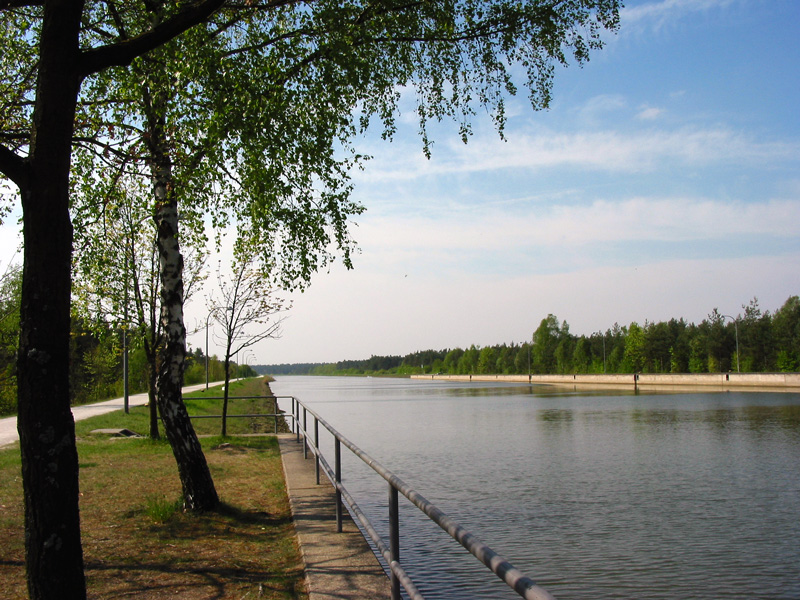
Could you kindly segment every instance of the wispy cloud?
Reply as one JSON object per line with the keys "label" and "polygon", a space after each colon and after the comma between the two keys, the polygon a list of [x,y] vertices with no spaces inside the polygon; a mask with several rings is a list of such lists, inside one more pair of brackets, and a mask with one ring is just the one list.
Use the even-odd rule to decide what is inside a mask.
{"label": "wispy cloud", "polygon": [[596,122],[605,122],[609,115],[626,109],[628,105],[627,101],[622,95],[616,94],[603,94],[593,97],[586,101],[580,108],[578,112],[582,122],[592,124]]}
{"label": "wispy cloud", "polygon": [[664,130],[641,131],[629,134],[616,131],[598,131],[574,133],[541,132],[536,134],[516,133],[505,142],[492,135],[470,140],[470,144],[448,143],[438,150],[434,148],[434,159],[428,162],[416,148],[395,147],[389,152],[375,153],[377,158],[369,164],[364,172],[356,174],[356,179],[376,181],[409,180],[421,176],[490,171],[506,169],[538,169],[566,167],[622,172],[638,172],[649,171],[668,162],[693,165],[735,164],[763,164],[775,161],[797,161],[800,157],[800,144],[792,141],[764,141],[725,128],[699,129],[687,127],[672,131]]}
{"label": "wispy cloud", "polygon": [[800,198],[772,200],[760,203],[730,202],[700,198],[648,198],[638,197],[619,201],[597,200],[586,205],[533,206],[523,210],[488,210],[483,208],[433,217],[418,216],[366,218],[359,232],[359,240],[369,253],[392,254],[399,259],[398,250],[430,257],[438,253],[456,255],[460,252],[488,252],[513,248],[557,248],[564,252],[597,244],[646,241],[675,243],[735,239],[739,236],[778,238],[797,238],[800,234]]}
{"label": "wispy cloud", "polygon": [[622,31],[642,29],[660,29],[683,18],[692,14],[717,8],[724,8],[732,4],[735,0],[661,0],[623,9],[621,13]]}
{"label": "wispy cloud", "polygon": [[648,121],[657,119],[664,113],[663,109],[655,107],[644,106],[640,108],[640,112],[636,115],[636,119]]}

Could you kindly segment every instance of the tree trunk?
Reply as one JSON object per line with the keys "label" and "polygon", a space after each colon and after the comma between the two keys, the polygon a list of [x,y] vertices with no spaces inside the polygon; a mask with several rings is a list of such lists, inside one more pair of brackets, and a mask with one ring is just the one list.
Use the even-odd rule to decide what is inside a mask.
{"label": "tree trunk", "polygon": [[31,599],[86,598],[86,592],[80,531],[78,461],[73,418],[70,409],[69,354],[72,232],[68,208],[72,130],[80,81],[76,67],[79,26],[83,2],[72,0],[46,1],[41,35],[40,60],[27,181],[20,185],[24,227],[24,260],[18,364],[18,415],[25,508],[25,540],[28,592]]}
{"label": "tree trunk", "polygon": [[160,434],[158,424],[158,408],[157,391],[155,387],[153,387],[148,389],[149,425],[149,437],[154,440],[160,440]]}
{"label": "tree trunk", "polygon": [[[144,349],[147,365],[148,404],[149,410],[149,435],[151,439],[156,440],[160,439],[157,396],[158,382],[158,349],[160,341],[156,291],[156,286],[152,274],[156,272],[156,263],[151,261],[151,270],[148,274],[147,302],[145,302],[140,292],[141,288],[138,277],[136,283],[137,310],[139,315],[140,334],[144,341]],[[158,257],[154,254],[152,258],[154,262]]]}
{"label": "tree trunk", "polygon": [[230,344],[226,352],[226,357],[224,363],[224,368],[225,372],[224,377],[223,395],[221,436],[226,438],[227,434],[227,418],[230,380]]}
{"label": "tree trunk", "polygon": [[183,373],[186,353],[182,295],[183,290],[181,273],[182,261],[177,239],[177,208],[175,203],[160,205],[157,215],[159,251],[161,255],[162,301],[162,323],[166,339],[162,348],[158,377],[158,402],[167,435],[176,460],[182,485],[185,509],[195,511],[212,510],[217,507],[219,500],[201,447],[182,399]]}
{"label": "tree trunk", "polygon": [[163,119],[156,115],[150,122],[151,136],[151,149],[154,162],[157,239],[161,281],[161,324],[164,335],[158,374],[158,403],[167,436],[176,460],[182,485],[185,510],[195,511],[212,510],[217,508],[219,500],[206,460],[182,399],[182,389],[186,350],[186,333],[183,316],[183,282],[182,275],[183,261],[178,242],[178,217],[177,202],[172,191],[172,171],[164,135]]}
{"label": "tree trunk", "polygon": [[146,348],[147,363],[148,391],[149,423],[149,435],[151,439],[156,440],[160,439],[160,434],[158,424],[158,402],[157,395],[158,386],[157,382],[158,378],[157,363],[156,361],[155,350],[151,348]]}

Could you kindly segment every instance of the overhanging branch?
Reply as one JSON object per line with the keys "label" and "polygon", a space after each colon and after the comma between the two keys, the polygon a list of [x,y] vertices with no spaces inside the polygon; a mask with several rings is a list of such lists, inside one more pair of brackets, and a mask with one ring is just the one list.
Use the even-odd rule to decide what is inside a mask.
{"label": "overhanging branch", "polygon": [[44,6],[44,0],[0,0],[0,10],[37,6]]}
{"label": "overhanging branch", "polygon": [[189,4],[180,12],[148,31],[136,37],[114,44],[85,51],[82,55],[80,62],[79,73],[82,78],[111,66],[125,66],[130,64],[133,60],[166,43],[183,33],[192,27],[203,22],[224,4],[226,0],[198,0]]}
{"label": "overhanging branch", "polygon": [[[168,42],[193,27],[204,22],[226,4],[226,0],[196,0],[189,3],[179,12],[141,35],[114,44],[88,50],[83,53],[80,61],[79,76],[85,77],[111,66],[127,66],[135,59]],[[255,6],[270,10],[297,1],[295,0],[268,0]],[[0,0],[0,2],[21,1],[26,0]],[[247,10],[254,10],[251,5]]]}
{"label": "overhanging branch", "polygon": [[30,174],[30,170],[28,160],[21,157],[11,150],[0,144],[0,172],[17,185],[21,190],[27,188],[29,184]]}

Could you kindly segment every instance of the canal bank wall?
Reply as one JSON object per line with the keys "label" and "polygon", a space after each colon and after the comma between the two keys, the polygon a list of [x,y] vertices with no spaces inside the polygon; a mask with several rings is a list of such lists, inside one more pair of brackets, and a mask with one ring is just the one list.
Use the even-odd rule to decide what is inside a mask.
{"label": "canal bank wall", "polygon": [[596,374],[548,375],[411,375],[412,379],[456,381],[525,383],[558,386],[577,386],[589,388],[632,389],[644,388],[673,390],[686,389],[756,391],[781,391],[800,392],[800,373],[729,373],[679,374]]}

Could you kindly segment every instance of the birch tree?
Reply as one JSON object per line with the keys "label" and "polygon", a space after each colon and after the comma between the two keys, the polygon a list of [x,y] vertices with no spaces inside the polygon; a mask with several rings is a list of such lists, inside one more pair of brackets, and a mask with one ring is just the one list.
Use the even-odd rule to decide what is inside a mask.
{"label": "birch tree", "polygon": [[225,377],[220,435],[227,436],[227,419],[229,392],[231,358],[240,352],[257,344],[265,339],[279,337],[282,318],[274,318],[277,314],[285,310],[283,301],[276,296],[269,284],[269,275],[261,270],[252,257],[240,257],[232,264],[230,278],[226,277],[218,270],[218,287],[221,297],[219,302],[214,304],[211,310],[215,321],[221,326],[224,349],[224,367]]}
{"label": "birch tree", "polygon": [[[149,434],[152,439],[159,439],[157,390],[158,358],[164,336],[159,317],[160,301],[160,281],[155,227],[151,197],[146,176],[131,170],[131,156],[125,153],[121,162],[91,152],[84,155],[79,152],[76,170],[86,169],[92,176],[94,185],[74,192],[73,197],[80,197],[82,205],[80,210],[73,210],[73,222],[75,229],[74,259],[75,265],[74,297],[78,310],[84,314],[126,330],[128,345],[141,345],[146,361],[150,417]],[[184,223],[187,233],[184,237],[188,250],[184,273],[187,299],[205,279],[206,238],[203,234],[202,222]],[[94,161],[101,161],[105,169],[98,169]],[[97,174],[104,172],[106,176],[98,180]]]}

